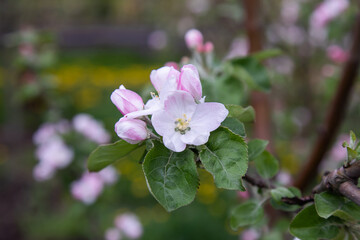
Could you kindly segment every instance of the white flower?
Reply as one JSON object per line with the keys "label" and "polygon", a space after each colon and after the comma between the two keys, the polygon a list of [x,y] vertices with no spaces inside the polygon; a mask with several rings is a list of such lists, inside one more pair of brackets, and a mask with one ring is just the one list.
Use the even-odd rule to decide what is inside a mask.
{"label": "white flower", "polygon": [[197,145],[201,145],[207,142],[211,132],[218,128],[223,120],[228,116],[228,111],[222,103],[203,103],[197,104],[190,93],[183,91],[173,91],[167,98],[164,103],[164,109],[154,113],[151,120],[155,130],[159,135],[163,136],[164,145],[172,151],[179,152],[185,150],[186,144]]}

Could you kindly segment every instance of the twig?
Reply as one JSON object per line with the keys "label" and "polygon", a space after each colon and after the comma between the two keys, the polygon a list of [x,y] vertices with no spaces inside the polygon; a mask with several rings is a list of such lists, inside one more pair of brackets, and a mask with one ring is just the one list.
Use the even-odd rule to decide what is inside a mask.
{"label": "twig", "polygon": [[322,178],[322,182],[313,188],[313,193],[320,193],[327,190],[333,190],[341,194],[354,202],[360,206],[360,189],[356,186],[358,179],[360,176],[360,161],[355,161],[348,167],[342,167],[331,172],[326,172]]}
{"label": "twig", "polygon": [[276,187],[271,183],[265,180],[259,177],[256,178],[251,176],[247,174],[242,178],[246,181],[252,185],[256,186],[260,188],[271,189]]}
{"label": "twig", "polygon": [[314,147],[309,160],[300,173],[295,185],[303,191],[309,183],[316,175],[318,167],[339,127],[345,113],[346,108],[352,87],[355,81],[357,75],[359,62],[360,62],[360,14],[357,17],[351,50],[349,51],[350,55],[348,60],[345,65],[337,91],[332,103],[328,111],[325,124],[320,129],[320,133]]}
{"label": "twig", "polygon": [[314,200],[313,194],[309,196],[301,197],[293,197],[291,198],[287,197],[283,197],[282,200],[284,203],[292,205],[298,205],[302,206],[310,202],[313,202]]}

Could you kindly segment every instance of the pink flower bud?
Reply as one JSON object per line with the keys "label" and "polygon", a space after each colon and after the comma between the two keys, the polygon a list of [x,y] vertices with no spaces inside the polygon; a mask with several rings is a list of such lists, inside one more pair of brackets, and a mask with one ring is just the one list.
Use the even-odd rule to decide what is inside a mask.
{"label": "pink flower bud", "polygon": [[249,199],[250,196],[248,191],[239,191],[238,190],[237,195],[240,199],[244,199],[245,200]]}
{"label": "pink flower bud", "polygon": [[142,225],[141,224],[136,215],[127,213],[116,217],[115,220],[115,226],[119,229],[129,238],[134,239],[138,238],[142,235],[143,231]]}
{"label": "pink flower bud", "polygon": [[137,119],[131,119],[124,117],[123,116],[115,125],[115,131],[120,138],[130,143],[131,144],[135,144],[140,142],[148,138],[148,131],[145,122],[141,120]]}
{"label": "pink flower bud", "polygon": [[327,54],[329,58],[333,61],[338,63],[342,63],[346,61],[348,58],[348,53],[341,48],[342,47],[335,45],[333,45],[327,48]]}
{"label": "pink flower bud", "polygon": [[178,89],[188,92],[197,100],[200,100],[202,96],[202,88],[200,80],[199,74],[195,66],[191,64],[189,64],[182,67],[180,75],[180,79],[178,87]]}
{"label": "pink flower bud", "polygon": [[185,35],[185,40],[186,44],[189,49],[195,49],[199,46],[202,46],[203,44],[203,36],[201,32],[199,30],[195,29],[192,29],[188,31],[187,32]]}
{"label": "pink flower bud", "polygon": [[111,100],[113,103],[119,110],[123,115],[125,115],[132,112],[142,110],[144,105],[142,98],[136,93],[130,90],[128,90],[122,85],[111,94]]}
{"label": "pink flower bud", "polygon": [[177,80],[179,77],[180,73],[172,67],[164,66],[166,67],[162,67],[156,70],[153,70],[150,75],[150,79],[156,91],[160,93],[161,90],[165,83],[171,79],[175,78]]}
{"label": "pink flower bud", "polygon": [[203,47],[203,52],[208,53],[213,52],[214,46],[212,42],[206,42]]}
{"label": "pink flower bud", "polygon": [[177,63],[175,62],[169,62],[165,63],[165,66],[169,67],[173,67],[175,70],[179,70],[179,67]]}

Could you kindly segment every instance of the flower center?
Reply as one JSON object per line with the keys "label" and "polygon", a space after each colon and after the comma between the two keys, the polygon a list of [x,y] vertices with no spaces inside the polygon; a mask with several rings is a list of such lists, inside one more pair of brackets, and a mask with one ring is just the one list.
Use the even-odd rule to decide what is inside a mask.
{"label": "flower center", "polygon": [[183,114],[183,118],[177,118],[175,122],[175,131],[178,132],[182,135],[184,135],[186,132],[191,130],[191,127],[190,129],[189,124],[191,120],[191,118],[187,118],[186,114]]}

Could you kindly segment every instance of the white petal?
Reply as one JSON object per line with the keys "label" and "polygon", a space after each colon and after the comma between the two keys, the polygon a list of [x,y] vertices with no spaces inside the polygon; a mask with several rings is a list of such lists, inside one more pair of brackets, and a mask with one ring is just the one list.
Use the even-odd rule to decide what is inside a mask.
{"label": "white petal", "polygon": [[163,136],[167,134],[171,134],[171,133],[175,132],[175,118],[168,114],[164,109],[153,114],[151,120],[155,130],[159,135]]}
{"label": "white petal", "polygon": [[185,143],[181,141],[181,134],[177,132],[174,131],[172,134],[168,134],[163,137],[163,141],[165,146],[169,149],[175,152],[181,152],[185,150],[186,146],[186,144]]}
{"label": "white petal", "polygon": [[223,104],[213,102],[215,103],[202,103],[197,105],[196,110],[192,117],[191,122],[191,129],[192,129],[198,132],[209,132],[213,131],[218,128],[225,119],[228,114],[228,111]]}
{"label": "white petal", "polygon": [[191,118],[196,109],[197,105],[194,100],[192,96],[188,92],[182,91],[173,91],[167,98],[164,103],[164,108],[170,115],[174,117],[174,121],[178,118],[183,118],[185,113],[187,118]]}
{"label": "white petal", "polygon": [[194,130],[191,130],[187,132],[183,136],[182,134],[181,139],[184,143],[198,146],[206,143],[207,142],[210,135],[210,133],[208,132],[198,132]]}

